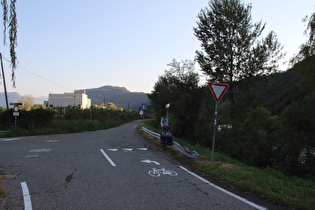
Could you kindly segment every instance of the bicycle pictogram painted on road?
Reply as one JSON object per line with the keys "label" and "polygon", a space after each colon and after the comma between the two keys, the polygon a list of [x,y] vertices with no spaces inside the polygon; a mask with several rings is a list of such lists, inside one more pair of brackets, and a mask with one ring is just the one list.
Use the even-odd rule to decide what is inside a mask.
{"label": "bicycle pictogram painted on road", "polygon": [[164,175],[177,176],[178,175],[175,171],[171,170],[165,170],[165,168],[160,169],[152,168],[152,170],[148,172],[148,174],[154,177],[159,177],[161,174]]}

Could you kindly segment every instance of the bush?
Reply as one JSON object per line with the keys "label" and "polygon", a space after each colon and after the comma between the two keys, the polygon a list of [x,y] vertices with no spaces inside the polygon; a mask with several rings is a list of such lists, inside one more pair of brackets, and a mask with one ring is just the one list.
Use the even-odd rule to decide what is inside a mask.
{"label": "bush", "polygon": [[274,116],[272,116],[270,112],[264,108],[260,107],[257,107],[248,111],[244,121],[240,122],[234,121],[232,129],[224,129],[218,133],[217,138],[217,147],[225,153],[235,158],[253,166],[264,167],[271,165],[271,160],[273,156],[273,150],[277,143],[279,133],[280,124],[278,118]]}

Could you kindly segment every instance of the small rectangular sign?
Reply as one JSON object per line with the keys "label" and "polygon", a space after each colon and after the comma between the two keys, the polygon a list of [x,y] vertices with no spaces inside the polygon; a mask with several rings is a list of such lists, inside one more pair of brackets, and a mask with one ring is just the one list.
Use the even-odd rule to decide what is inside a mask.
{"label": "small rectangular sign", "polygon": [[147,106],[144,102],[142,105],[141,103],[141,108],[142,110],[146,110],[147,108]]}

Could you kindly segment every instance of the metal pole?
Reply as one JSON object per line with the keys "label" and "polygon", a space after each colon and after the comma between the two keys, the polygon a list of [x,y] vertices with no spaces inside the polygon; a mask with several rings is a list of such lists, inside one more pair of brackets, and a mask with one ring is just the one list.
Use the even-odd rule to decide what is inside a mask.
{"label": "metal pole", "polygon": [[216,127],[217,119],[216,121],[217,115],[218,102],[217,104],[216,102],[215,106],[214,121],[213,137],[212,146],[211,162],[214,162],[214,151],[215,141]]}
{"label": "metal pole", "polygon": [[15,132],[17,129],[17,116],[15,116]]}
{"label": "metal pole", "polygon": [[6,103],[6,108],[9,109],[8,100],[7,92],[6,87],[5,77],[4,72],[3,63],[2,58],[2,54],[0,53],[1,66],[2,70],[3,80],[4,88]]}

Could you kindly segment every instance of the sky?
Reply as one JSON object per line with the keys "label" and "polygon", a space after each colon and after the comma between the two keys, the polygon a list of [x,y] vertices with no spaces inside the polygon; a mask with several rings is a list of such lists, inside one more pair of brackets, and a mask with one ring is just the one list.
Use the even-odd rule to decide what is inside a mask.
{"label": "sky", "polygon": [[[0,48],[4,58],[5,75],[8,92],[17,92],[21,95],[46,96],[50,93],[58,93],[71,92],[77,89],[95,88],[107,85],[126,87],[129,91],[150,93],[158,79],[168,69],[167,64],[174,59],[178,61],[195,59],[195,50],[201,50],[200,43],[194,35],[193,30],[196,26],[197,16],[201,9],[208,7],[208,0],[118,0],[114,1],[106,0],[17,0],[18,28],[18,45],[17,49],[18,67],[16,71],[16,88],[12,87],[8,48],[1,43]],[[307,40],[307,36],[303,33],[307,25],[301,21],[307,15],[311,15],[315,10],[315,0],[243,0],[242,2],[252,4],[252,18],[253,22],[261,21],[266,24],[265,34],[273,30],[276,34],[278,39],[284,46],[283,52],[287,53],[285,59],[279,62],[283,70],[288,69],[283,63],[299,52],[299,46]],[[0,92],[4,90],[1,77]],[[198,64],[195,69],[201,74]],[[0,40],[4,37],[0,33]]]}

